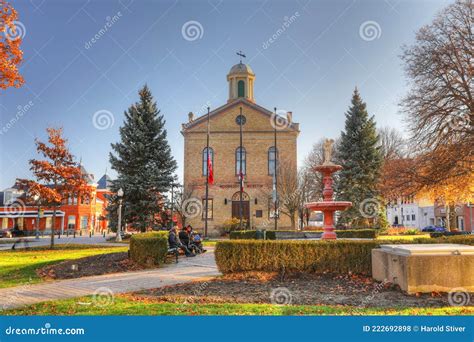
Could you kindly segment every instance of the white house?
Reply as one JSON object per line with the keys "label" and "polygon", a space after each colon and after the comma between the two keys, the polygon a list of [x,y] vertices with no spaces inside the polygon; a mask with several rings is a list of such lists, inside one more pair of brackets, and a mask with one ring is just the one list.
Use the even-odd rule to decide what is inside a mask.
{"label": "white house", "polygon": [[398,225],[420,229],[421,229],[429,225],[435,225],[435,216],[434,203],[423,199],[416,200],[412,197],[408,197],[406,198],[400,198],[394,203],[389,203],[387,206],[387,219],[391,225]]}

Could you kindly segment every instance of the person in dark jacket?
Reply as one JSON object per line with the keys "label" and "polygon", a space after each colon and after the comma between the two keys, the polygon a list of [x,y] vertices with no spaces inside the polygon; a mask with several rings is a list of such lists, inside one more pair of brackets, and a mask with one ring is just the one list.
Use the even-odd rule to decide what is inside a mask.
{"label": "person in dark jacket", "polygon": [[193,253],[181,242],[177,233],[177,229],[178,228],[174,227],[170,230],[168,239],[169,247],[172,248],[178,248],[182,249],[187,257],[193,257],[196,255]]}
{"label": "person in dark jacket", "polygon": [[188,226],[182,228],[179,233],[179,239],[184,246],[189,247],[190,238],[188,230]]}

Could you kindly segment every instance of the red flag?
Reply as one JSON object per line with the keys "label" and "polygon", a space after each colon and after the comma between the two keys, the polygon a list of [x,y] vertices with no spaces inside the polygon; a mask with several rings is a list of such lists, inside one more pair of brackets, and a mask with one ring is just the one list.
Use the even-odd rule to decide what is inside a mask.
{"label": "red flag", "polygon": [[208,177],[208,184],[211,184],[211,186],[214,182],[213,172],[212,161],[209,154],[209,150],[208,149],[207,155],[207,159]]}
{"label": "red flag", "polygon": [[239,174],[240,187],[240,191],[243,192],[244,190],[244,176],[241,170]]}

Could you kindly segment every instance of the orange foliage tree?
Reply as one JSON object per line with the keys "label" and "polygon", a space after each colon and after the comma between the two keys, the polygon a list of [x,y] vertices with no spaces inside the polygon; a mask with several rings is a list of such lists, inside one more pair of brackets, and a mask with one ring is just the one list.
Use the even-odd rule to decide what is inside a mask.
{"label": "orange foliage tree", "polygon": [[[17,20],[18,16],[17,12],[9,3],[4,0],[0,0],[0,29],[4,34],[0,34],[0,89],[6,89],[10,87],[19,87],[24,83],[24,79],[19,73],[18,67],[23,59],[23,53],[20,48],[22,39],[14,22]],[[8,31],[11,34],[7,34]]]}
{"label": "orange foliage tree", "polygon": [[40,203],[44,206],[53,208],[52,228],[51,237],[51,248],[54,248],[54,233],[57,211],[62,202],[73,196],[79,198],[83,196],[90,196],[92,188],[87,183],[81,171],[80,165],[74,161],[74,157],[69,151],[66,145],[67,140],[62,137],[62,129],[47,128],[48,144],[42,142],[36,139],[37,152],[46,159],[42,160],[30,159],[30,168],[37,180],[17,179],[17,186],[26,191],[26,200],[31,202],[34,197],[38,196]]}

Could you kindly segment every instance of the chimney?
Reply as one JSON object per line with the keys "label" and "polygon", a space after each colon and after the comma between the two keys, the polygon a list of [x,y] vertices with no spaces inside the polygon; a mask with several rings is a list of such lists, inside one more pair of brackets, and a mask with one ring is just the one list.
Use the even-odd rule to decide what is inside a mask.
{"label": "chimney", "polygon": [[194,114],[193,112],[189,112],[188,115],[188,119],[189,123],[193,122],[195,118]]}
{"label": "chimney", "polygon": [[288,123],[292,123],[292,113],[293,112],[289,111],[287,113],[287,119]]}

